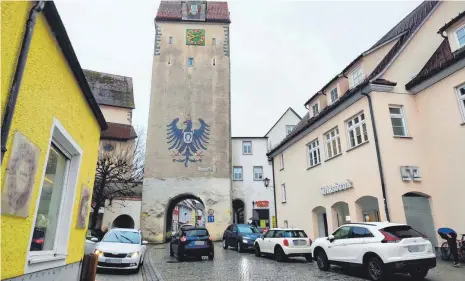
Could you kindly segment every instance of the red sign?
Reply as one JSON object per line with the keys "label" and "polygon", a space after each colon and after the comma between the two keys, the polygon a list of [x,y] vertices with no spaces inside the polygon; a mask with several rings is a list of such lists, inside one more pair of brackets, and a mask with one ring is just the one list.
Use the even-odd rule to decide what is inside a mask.
{"label": "red sign", "polygon": [[259,207],[268,207],[269,205],[269,201],[256,201],[256,206]]}

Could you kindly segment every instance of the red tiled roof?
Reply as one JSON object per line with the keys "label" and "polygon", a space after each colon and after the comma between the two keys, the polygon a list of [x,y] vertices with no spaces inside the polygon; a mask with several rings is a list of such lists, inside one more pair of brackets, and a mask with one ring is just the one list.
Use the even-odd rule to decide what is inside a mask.
{"label": "red tiled roof", "polygon": [[128,125],[115,123],[107,122],[108,126],[108,129],[102,132],[101,135],[101,139],[114,140],[121,140],[125,141],[137,138],[137,135],[132,125]]}
{"label": "red tiled roof", "polygon": [[[157,14],[155,18],[156,21],[182,21],[182,1],[161,1]],[[205,21],[210,22],[217,22],[230,23],[229,11],[227,2],[213,1],[206,1],[206,16]]]}

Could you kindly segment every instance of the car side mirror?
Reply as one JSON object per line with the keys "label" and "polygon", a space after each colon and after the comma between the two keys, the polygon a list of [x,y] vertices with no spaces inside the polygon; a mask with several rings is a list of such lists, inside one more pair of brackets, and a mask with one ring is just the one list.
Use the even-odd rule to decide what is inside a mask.
{"label": "car side mirror", "polygon": [[90,240],[94,242],[98,242],[99,241],[98,238],[94,237],[93,236]]}
{"label": "car side mirror", "polygon": [[333,242],[335,239],[334,235],[329,235],[328,240],[331,242]]}
{"label": "car side mirror", "polygon": [[260,237],[263,241],[264,239],[264,235],[261,235]]}
{"label": "car side mirror", "polygon": [[146,240],[142,241],[142,245],[147,245],[148,243],[148,241],[144,241]]}

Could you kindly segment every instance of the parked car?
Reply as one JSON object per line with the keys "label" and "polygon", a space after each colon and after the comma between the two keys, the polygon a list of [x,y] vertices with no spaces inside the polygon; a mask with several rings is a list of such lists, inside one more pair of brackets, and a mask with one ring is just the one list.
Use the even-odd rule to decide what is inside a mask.
{"label": "parked car", "polygon": [[346,266],[359,266],[366,269],[370,280],[392,280],[388,277],[395,272],[404,273],[408,273],[413,277],[417,279],[422,279],[427,275],[428,270],[436,266],[436,257],[431,243],[426,236],[406,225],[386,222],[354,223],[341,226],[334,233],[328,237],[320,238],[316,239],[312,246],[312,252],[317,262],[319,269],[327,271],[331,264]]}
{"label": "parked car", "polygon": [[260,230],[256,227],[252,225],[246,224],[232,224],[224,231],[223,238],[223,248],[226,249],[231,246],[237,248],[238,252],[241,252],[249,248],[253,248],[255,240],[261,236]]}
{"label": "parked car", "polygon": [[214,258],[214,247],[211,238],[207,229],[203,227],[181,227],[176,234],[172,237],[172,241],[170,243],[170,256],[175,256],[178,261],[182,261],[188,257],[194,257],[213,260]]}
{"label": "parked car", "polygon": [[97,267],[99,269],[123,269],[135,271],[137,272],[143,264],[144,262],[147,241],[142,241],[142,234],[140,230],[119,228],[113,228],[106,233],[101,242],[97,243],[94,253],[99,255]]}
{"label": "parked car", "polygon": [[255,254],[258,258],[262,255],[273,255],[277,261],[281,262],[285,260],[289,257],[294,257],[298,256],[305,257],[308,261],[312,261],[312,253],[311,249],[312,241],[302,229],[280,228],[272,228],[255,241],[254,245],[255,249]]}

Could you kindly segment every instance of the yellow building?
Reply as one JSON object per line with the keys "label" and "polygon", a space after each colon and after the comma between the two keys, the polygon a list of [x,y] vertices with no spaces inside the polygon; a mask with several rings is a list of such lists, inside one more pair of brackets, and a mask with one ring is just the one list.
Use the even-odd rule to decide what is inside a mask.
{"label": "yellow building", "polygon": [[[1,280],[78,280],[80,261],[83,257],[89,205],[93,184],[101,130],[108,128],[106,122],[91,92],[54,3],[50,2],[1,2],[1,73],[2,148],[1,183],[2,188],[1,221]],[[21,67],[21,57],[25,58],[25,68]],[[13,97],[17,92],[16,101]]]}

